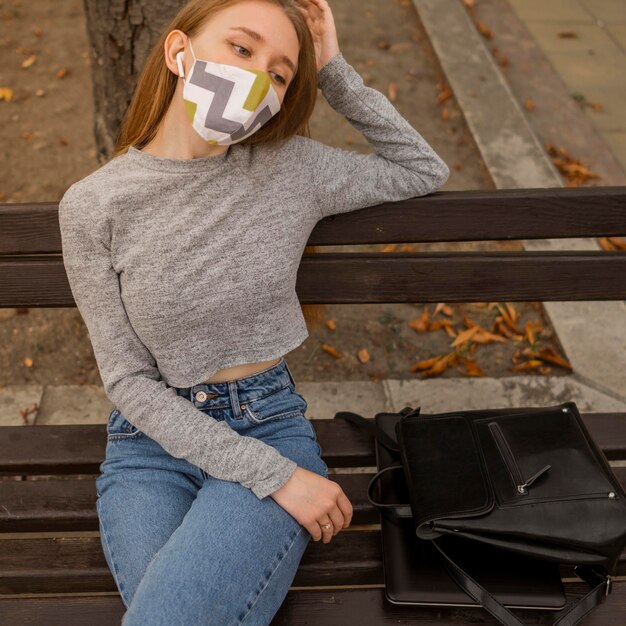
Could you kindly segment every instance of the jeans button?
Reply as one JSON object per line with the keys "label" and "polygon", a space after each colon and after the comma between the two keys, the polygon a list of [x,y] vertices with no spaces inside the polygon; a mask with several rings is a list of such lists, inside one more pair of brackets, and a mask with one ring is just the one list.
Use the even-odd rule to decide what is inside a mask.
{"label": "jeans button", "polygon": [[200,391],[196,393],[196,400],[200,402],[204,402],[207,398],[207,394],[203,391]]}

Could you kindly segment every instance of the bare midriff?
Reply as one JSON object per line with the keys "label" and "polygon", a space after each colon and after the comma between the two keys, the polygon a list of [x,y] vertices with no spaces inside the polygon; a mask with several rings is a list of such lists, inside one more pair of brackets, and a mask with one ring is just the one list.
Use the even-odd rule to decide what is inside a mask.
{"label": "bare midriff", "polygon": [[226,382],[249,376],[268,368],[279,363],[280,361],[280,356],[279,358],[261,362],[248,364],[243,364],[222,369],[215,372],[211,378],[204,381],[204,383],[219,382]]}

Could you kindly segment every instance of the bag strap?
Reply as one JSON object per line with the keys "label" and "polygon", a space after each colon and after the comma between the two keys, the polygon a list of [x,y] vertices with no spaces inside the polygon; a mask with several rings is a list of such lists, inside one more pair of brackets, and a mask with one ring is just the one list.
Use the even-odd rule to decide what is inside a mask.
{"label": "bag strap", "polygon": [[[342,418],[353,423],[358,426],[370,432],[370,434],[389,450],[399,455],[400,449],[397,440],[390,436],[379,427],[374,420],[369,420],[358,414],[348,411],[340,411],[335,414],[334,419]],[[415,416],[419,415],[421,407],[412,408],[411,406],[405,406],[402,410],[397,413],[404,417],[408,415]]]}
{"label": "bag strap", "polygon": [[[523,622],[456,564],[452,558],[446,553],[436,539],[432,539],[431,541],[442,556],[444,566],[451,577],[464,591],[497,619],[502,624],[506,626],[526,626]],[[612,580],[610,575],[602,572],[592,566],[584,565],[579,565],[574,568],[577,575],[591,586],[598,582],[590,591],[554,622],[552,626],[574,626],[598,604],[604,596],[608,595],[611,591]]]}

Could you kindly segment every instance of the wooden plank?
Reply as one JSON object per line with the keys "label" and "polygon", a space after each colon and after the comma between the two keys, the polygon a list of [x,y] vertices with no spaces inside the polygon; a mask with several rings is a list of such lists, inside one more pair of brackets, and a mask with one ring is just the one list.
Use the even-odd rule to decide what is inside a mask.
{"label": "wooden plank", "polygon": [[[438,191],[428,195],[397,202],[389,202],[341,214],[332,215],[319,221],[311,234],[308,245],[322,245],[451,241],[502,240],[543,238],[619,236],[625,234],[626,212],[626,186],[607,186],[603,187]],[[61,243],[58,220],[58,202],[42,202],[38,203],[0,203],[0,254],[25,254],[61,252]]]}
{"label": "wooden plank", "polygon": [[[51,479],[49,480],[28,480],[24,481],[8,480],[0,480],[0,533],[31,532],[97,531],[99,527],[95,504],[97,496],[95,486],[95,478],[67,479]],[[330,475],[329,478],[339,483],[353,505],[353,524],[366,524],[379,523],[378,511],[369,503],[366,496],[368,483],[373,474],[367,473]]]}
{"label": "wooden plank", "polygon": [[[116,591],[115,583],[106,563],[99,536],[71,536],[73,537],[0,538],[0,594],[27,593],[51,593]],[[320,586],[375,585],[384,583],[380,529],[354,528],[341,532],[328,544],[310,541],[303,556],[293,584],[305,587]],[[559,566],[562,578],[576,578],[572,565],[564,564]],[[618,576],[626,576],[626,550],[621,556],[617,571]]]}
{"label": "wooden plank", "polygon": [[[106,442],[105,424],[84,424],[80,425],[28,425],[0,427],[0,475],[41,474],[98,474],[100,464],[104,458]],[[342,419],[311,419],[323,452],[323,458],[329,467],[362,467],[375,466],[374,439],[369,433]],[[591,435],[609,460],[626,460],[626,413],[580,413]],[[374,419],[366,415],[366,419]]]}
{"label": "wooden plank", "polygon": [[327,303],[331,304],[376,303],[508,301],[534,301],[619,300],[626,298],[626,255],[620,251],[522,251],[474,252],[382,253],[345,253],[303,254],[297,277],[297,293],[301,304]]}
{"label": "wooden plank", "polygon": [[[0,482],[0,533],[33,532],[97,531],[99,527],[95,504],[96,499],[95,478],[72,479],[30,480],[24,481],[4,480]],[[367,500],[367,487],[374,473],[329,474],[329,478],[340,485],[352,504],[353,508],[353,525],[372,524],[379,524],[379,511]],[[612,468],[622,486],[626,491],[626,467]]]}
{"label": "wooden plank", "polygon": [[[68,537],[18,538],[0,538],[0,594],[25,593],[50,593],[115,591],[116,587],[105,560],[99,536],[74,536]],[[297,573],[294,586],[382,584],[383,580],[381,545],[378,530],[347,530],[337,535],[330,544],[310,541]]]}
{"label": "wooden plank", "polygon": [[[302,255],[297,276],[296,290],[301,304],[330,303],[474,302],[479,301],[565,301],[626,300],[626,255],[621,251],[603,251],[524,251],[400,253],[306,253]],[[54,256],[0,257],[0,307],[62,307],[75,306],[61,257]]]}
{"label": "wooden plank", "polygon": [[[479,623],[485,626],[500,626],[499,622],[481,607],[407,607],[390,604],[385,597],[383,588],[367,589],[290,590],[270,626],[343,626],[355,624],[362,626],[380,626],[401,624],[407,626],[460,626]],[[0,611],[5,623],[15,626],[37,625],[56,626],[110,626],[121,622],[125,609],[120,597],[115,596],[62,597],[11,599],[0,599]],[[616,582],[612,593],[590,612],[577,626],[622,626],[626,621],[626,582]],[[512,609],[513,613],[526,623],[541,626],[552,625],[559,612]],[[565,588],[569,600],[568,605],[585,595],[588,586],[574,583],[566,583]]]}

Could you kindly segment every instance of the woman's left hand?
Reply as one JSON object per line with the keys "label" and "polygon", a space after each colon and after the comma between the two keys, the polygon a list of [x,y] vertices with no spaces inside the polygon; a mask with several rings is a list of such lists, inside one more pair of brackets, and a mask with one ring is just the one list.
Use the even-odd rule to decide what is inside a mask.
{"label": "woman's left hand", "polygon": [[312,36],[316,53],[317,68],[318,72],[327,63],[339,52],[339,47],[334,20],[330,7],[326,0],[297,0],[302,6],[298,7],[305,17]]}

